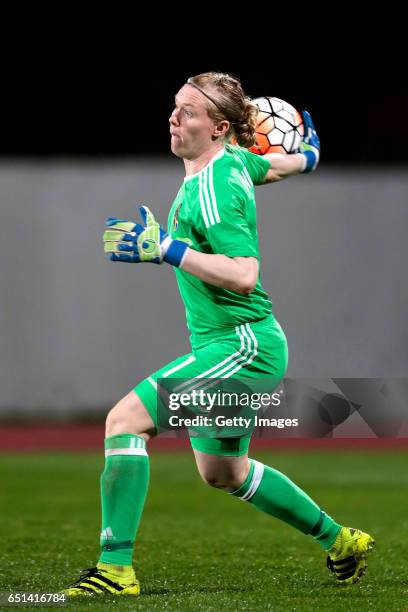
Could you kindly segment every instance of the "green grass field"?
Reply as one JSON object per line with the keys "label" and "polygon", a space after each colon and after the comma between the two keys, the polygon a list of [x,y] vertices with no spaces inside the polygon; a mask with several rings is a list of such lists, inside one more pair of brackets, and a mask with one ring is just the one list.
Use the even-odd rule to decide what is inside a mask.
{"label": "green grass field", "polygon": [[[151,458],[151,486],[135,552],[135,566],[143,588],[140,599],[122,598],[75,600],[66,605],[69,609],[120,610],[256,610],[297,611],[408,610],[407,555],[408,531],[408,454],[403,452],[299,452],[276,453],[253,453],[254,457],[283,471],[309,493],[323,508],[340,522],[371,532],[378,543],[370,559],[368,573],[361,583],[352,587],[340,587],[325,566],[325,554],[313,540],[237,499],[203,485],[196,472],[192,456],[186,453],[155,453]],[[81,569],[95,565],[98,555],[99,523],[99,478],[104,459],[99,455],[87,454],[33,454],[0,456],[0,479],[2,492],[0,500],[2,537],[0,573],[0,591],[57,591],[74,580]]]}

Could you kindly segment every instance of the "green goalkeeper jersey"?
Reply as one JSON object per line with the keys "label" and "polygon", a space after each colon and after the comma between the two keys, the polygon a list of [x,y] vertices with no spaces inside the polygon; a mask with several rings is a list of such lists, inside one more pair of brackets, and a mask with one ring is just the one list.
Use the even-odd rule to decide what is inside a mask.
{"label": "green goalkeeper jersey", "polygon": [[[168,232],[171,238],[186,241],[193,249],[206,254],[223,254],[229,257],[256,257],[259,261],[254,185],[262,183],[271,164],[265,159],[237,146],[226,145],[199,173],[186,177],[171,207],[168,220]],[[272,313],[272,304],[262,287],[259,276],[255,289],[248,295],[242,295],[207,283],[179,268],[175,268],[180,293],[185,306],[188,327],[193,335],[219,331],[241,324],[261,320]]]}

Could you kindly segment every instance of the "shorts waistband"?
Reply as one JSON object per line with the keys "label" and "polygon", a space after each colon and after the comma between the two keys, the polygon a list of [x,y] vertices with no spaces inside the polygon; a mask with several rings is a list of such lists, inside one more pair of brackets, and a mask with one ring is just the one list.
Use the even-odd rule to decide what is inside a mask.
{"label": "shorts waistband", "polygon": [[271,328],[279,324],[273,315],[269,315],[262,319],[254,321],[246,321],[230,326],[197,334],[192,333],[190,337],[190,342],[193,349],[196,349],[209,344],[210,342],[225,339],[236,336],[236,328],[240,326],[249,324],[254,331]]}

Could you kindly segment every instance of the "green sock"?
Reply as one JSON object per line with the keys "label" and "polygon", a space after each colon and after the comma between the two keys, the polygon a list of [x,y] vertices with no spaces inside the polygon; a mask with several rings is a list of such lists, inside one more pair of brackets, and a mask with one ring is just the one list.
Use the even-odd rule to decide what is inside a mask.
{"label": "green sock", "polygon": [[149,461],[143,437],[131,434],[119,434],[105,438],[105,468],[101,478],[102,521],[101,544],[102,553],[99,559],[100,562],[126,566],[132,564],[133,548],[145,501],[149,479]]}
{"label": "green sock", "polygon": [[248,501],[260,510],[269,514],[285,522],[306,534],[310,534],[327,550],[331,547],[336,538],[341,526],[330,517],[324,513],[310,497],[281,472],[250,459],[250,470],[247,478],[240,488],[231,494],[244,501]]}

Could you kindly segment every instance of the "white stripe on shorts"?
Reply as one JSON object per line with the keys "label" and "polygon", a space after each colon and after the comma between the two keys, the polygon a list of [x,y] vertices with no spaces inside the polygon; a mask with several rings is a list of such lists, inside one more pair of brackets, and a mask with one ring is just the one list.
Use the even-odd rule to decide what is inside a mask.
{"label": "white stripe on shorts", "polygon": [[[258,353],[257,349],[258,343],[255,336],[248,322],[244,325],[236,326],[235,330],[241,341],[240,349],[208,370],[196,376],[195,379],[204,377],[209,378],[228,378],[240,369],[250,364]],[[203,390],[213,385],[213,383],[209,383],[205,381],[199,384],[194,383],[191,381],[187,381],[174,389],[179,393],[181,388],[183,392],[188,392],[193,389],[197,389],[202,388]],[[252,348],[251,337],[254,343],[254,348]],[[242,353],[246,350],[245,354]]]}
{"label": "white stripe on shorts", "polygon": [[163,373],[162,373],[160,377],[165,378],[177,371],[188,365],[196,360],[196,356],[190,355],[185,361],[175,366],[169,370]]}
{"label": "white stripe on shorts", "polygon": [[156,382],[152,377],[148,377],[148,379],[147,379],[149,383],[153,386],[153,387],[157,392],[158,386]]}
{"label": "white stripe on shorts", "polygon": [[233,375],[237,371],[243,367],[250,365],[257,355],[258,353],[257,349],[258,345],[257,339],[256,339],[255,335],[250,327],[248,323],[244,325],[246,327],[242,326],[242,330],[243,334],[248,338],[249,345],[251,345],[250,339],[246,336],[247,332],[254,341],[254,347],[252,350],[252,354],[249,356],[247,352],[248,359],[247,362],[239,365],[235,369],[228,373],[228,377]]}

